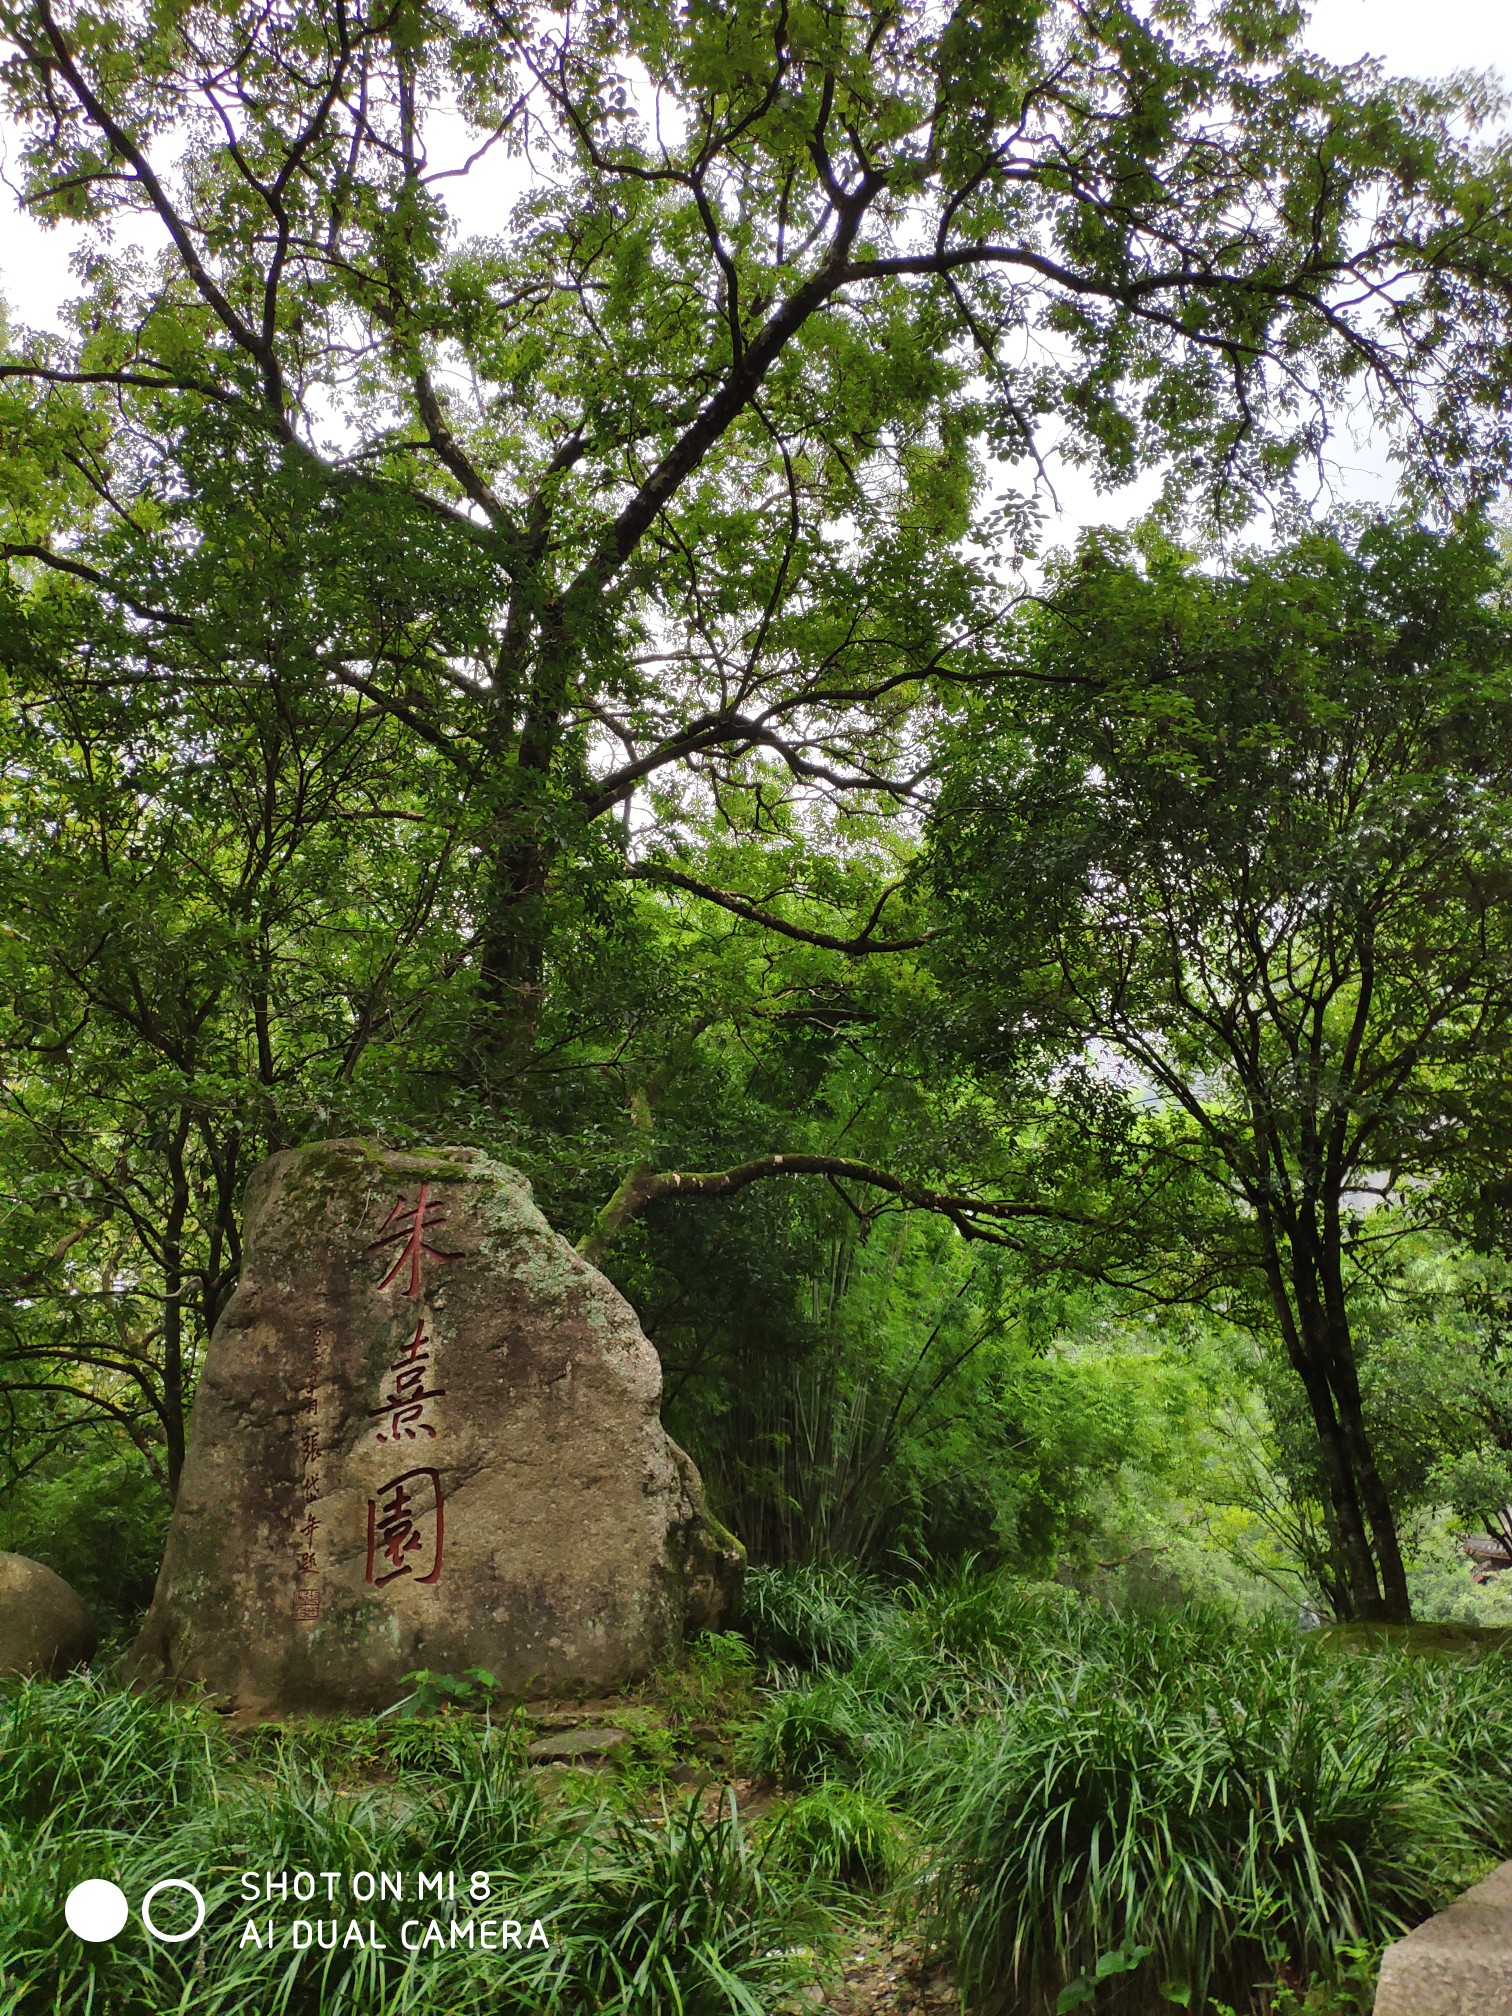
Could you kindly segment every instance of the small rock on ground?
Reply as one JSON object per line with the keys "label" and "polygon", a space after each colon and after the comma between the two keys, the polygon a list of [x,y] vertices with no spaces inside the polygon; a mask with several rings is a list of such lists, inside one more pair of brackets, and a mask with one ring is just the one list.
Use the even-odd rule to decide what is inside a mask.
{"label": "small rock on ground", "polygon": [[604,1757],[629,1740],[628,1733],[622,1729],[600,1726],[556,1731],[538,1738],[528,1746],[527,1757],[532,1764],[543,1764],[585,1761]]}

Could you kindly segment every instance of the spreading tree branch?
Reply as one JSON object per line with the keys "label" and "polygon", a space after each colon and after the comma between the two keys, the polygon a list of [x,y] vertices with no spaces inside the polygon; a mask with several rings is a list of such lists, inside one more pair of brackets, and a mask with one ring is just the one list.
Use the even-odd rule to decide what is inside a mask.
{"label": "spreading tree branch", "polygon": [[813,1175],[867,1185],[899,1200],[903,1205],[947,1216],[962,1237],[1023,1250],[1024,1242],[1006,1228],[1017,1220],[1034,1220],[1088,1226],[1092,1221],[1055,1206],[1005,1199],[989,1199],[933,1189],[867,1163],[836,1156],[804,1154],[772,1154],[715,1172],[658,1171],[642,1160],[627,1173],[576,1249],[582,1256],[596,1265],[622,1230],[652,1204],[666,1197],[703,1199],[731,1197],[756,1182],[771,1178]]}
{"label": "spreading tree branch", "polygon": [[881,940],[872,935],[883,903],[893,890],[885,892],[860,935],[850,937],[814,930],[793,923],[734,892],[727,891],[657,863],[635,864],[626,870],[627,878],[680,889],[718,906],[740,918],[797,941],[855,957],[875,953],[894,953],[916,949],[942,935],[937,929],[902,938]]}

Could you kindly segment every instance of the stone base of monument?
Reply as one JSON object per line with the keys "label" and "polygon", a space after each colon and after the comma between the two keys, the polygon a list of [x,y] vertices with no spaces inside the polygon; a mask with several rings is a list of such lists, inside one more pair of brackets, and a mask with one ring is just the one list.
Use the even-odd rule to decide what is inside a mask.
{"label": "stone base of monument", "polygon": [[1445,1909],[1385,1950],[1374,2007],[1375,2016],[1512,2016],[1512,1862],[1504,1863]]}
{"label": "stone base of monument", "polygon": [[521,1177],[470,1149],[399,1153],[366,1141],[335,1141],[278,1154],[255,1173],[247,1191],[242,1275],[208,1348],[194,1405],[184,1472],[153,1604],[132,1655],[138,1676],[202,1688],[241,1716],[385,1708],[409,1691],[406,1674],[487,1669],[509,1699],[610,1691],[636,1682],[690,1632],[721,1622],[739,1589],[740,1549],[708,1519],[697,1469],[660,1426],[660,1363],[623,1297],[545,1223]]}

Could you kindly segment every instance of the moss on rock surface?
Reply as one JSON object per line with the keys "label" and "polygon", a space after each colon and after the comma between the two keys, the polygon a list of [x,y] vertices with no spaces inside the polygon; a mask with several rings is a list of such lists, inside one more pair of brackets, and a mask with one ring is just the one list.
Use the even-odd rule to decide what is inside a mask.
{"label": "moss on rock surface", "polygon": [[1503,1657],[1512,1652],[1512,1627],[1479,1625],[1458,1620],[1404,1624],[1391,1624],[1374,1622],[1327,1625],[1313,1633],[1319,1644],[1348,1652],[1404,1651],[1422,1657],[1452,1658],[1476,1661],[1486,1657]]}
{"label": "moss on rock surface", "polygon": [[408,1671],[488,1668],[518,1698],[635,1681],[685,1633],[723,1620],[739,1580],[739,1549],[709,1523],[696,1468],[660,1427],[660,1363],[619,1292],[545,1223],[521,1175],[464,1147],[411,1154],[358,1140],[317,1143],[270,1158],[248,1184],[243,1276],[211,1342],[196,1400],[184,1476],[154,1601],[133,1655],[139,1673],[202,1686],[242,1712],[381,1707],[399,1696]]}

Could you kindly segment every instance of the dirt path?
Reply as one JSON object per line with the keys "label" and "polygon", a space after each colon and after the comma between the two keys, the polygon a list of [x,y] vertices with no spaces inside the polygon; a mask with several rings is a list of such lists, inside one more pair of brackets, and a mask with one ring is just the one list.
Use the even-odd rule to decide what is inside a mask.
{"label": "dirt path", "polygon": [[880,1930],[863,1929],[849,1935],[840,1948],[843,1966],[842,1977],[811,2006],[842,2016],[960,2016],[960,1999],[944,1968],[926,1968],[917,1945],[905,1937],[892,1938]]}

